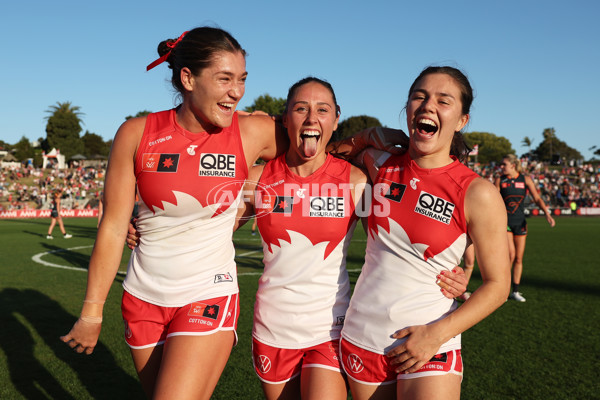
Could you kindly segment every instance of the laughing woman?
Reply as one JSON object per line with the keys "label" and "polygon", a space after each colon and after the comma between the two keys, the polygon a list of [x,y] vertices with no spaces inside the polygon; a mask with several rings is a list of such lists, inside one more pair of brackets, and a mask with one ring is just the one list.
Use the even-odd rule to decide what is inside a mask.
{"label": "laughing woman", "polygon": [[[354,399],[459,399],[462,378],[461,333],[483,319],[505,302],[510,283],[508,248],[506,237],[506,214],[502,200],[494,186],[464,166],[456,156],[466,155],[460,132],[468,122],[473,94],[468,80],[459,70],[449,67],[429,67],[420,74],[410,88],[406,109],[410,140],[407,154],[387,158],[378,170],[370,168],[374,185],[388,185],[384,197],[389,200],[390,212],[386,215],[370,214],[366,259],[352,297],[342,333],[341,348],[342,360]],[[460,308],[454,300],[443,297],[434,281],[435,277],[445,273],[458,264],[470,241],[474,243],[483,283]],[[381,202],[375,195],[373,207]]]}

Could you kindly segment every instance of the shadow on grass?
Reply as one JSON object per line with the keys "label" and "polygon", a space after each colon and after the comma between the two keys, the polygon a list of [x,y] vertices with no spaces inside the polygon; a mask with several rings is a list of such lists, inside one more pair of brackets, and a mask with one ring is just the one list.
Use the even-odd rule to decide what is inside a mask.
{"label": "shadow on grass", "polygon": [[[66,382],[59,382],[56,378],[60,371],[53,370],[48,366],[61,367],[52,357],[68,364],[92,398],[99,399],[112,399],[127,392],[127,398],[144,398],[139,382],[124,371],[116,362],[108,348],[99,342],[92,355],[86,356],[76,353],[59,339],[65,327],[71,326],[74,321],[72,316],[55,301],[44,294],[31,289],[21,290],[9,288],[0,291],[0,319],[2,326],[0,333],[0,345],[6,356],[11,381],[18,392],[25,398],[45,398],[68,399],[75,398],[64,387]],[[37,334],[51,350],[51,354],[42,354],[46,362],[41,362],[31,330]]]}

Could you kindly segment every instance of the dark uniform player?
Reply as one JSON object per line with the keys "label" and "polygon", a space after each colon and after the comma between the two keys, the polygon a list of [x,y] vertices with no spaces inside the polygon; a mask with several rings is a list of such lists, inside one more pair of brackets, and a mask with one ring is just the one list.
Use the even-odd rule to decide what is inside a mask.
{"label": "dark uniform player", "polygon": [[503,172],[502,176],[496,178],[495,183],[505,203],[508,219],[508,226],[507,230],[509,242],[509,248],[511,260],[513,266],[512,281],[512,291],[509,297],[519,302],[525,302],[526,300],[518,290],[523,269],[523,257],[525,249],[527,230],[527,225],[524,210],[524,200],[528,190],[534,201],[543,211],[549,224],[553,227],[556,224],[549,210],[537,191],[535,185],[530,177],[522,174],[522,168],[519,160],[516,156],[511,154],[505,157],[500,165]]}

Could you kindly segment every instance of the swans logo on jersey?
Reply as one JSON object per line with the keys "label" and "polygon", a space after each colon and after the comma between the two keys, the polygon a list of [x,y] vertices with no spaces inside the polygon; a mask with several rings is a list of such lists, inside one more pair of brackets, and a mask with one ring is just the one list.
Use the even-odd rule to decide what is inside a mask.
{"label": "swans logo on jersey", "polygon": [[425,216],[449,225],[450,223],[455,206],[454,204],[446,200],[423,191],[421,192],[414,211]]}
{"label": "swans logo on jersey", "polygon": [[297,190],[296,195],[300,198],[302,199],[305,198],[305,194],[304,192],[308,189],[304,188],[301,188]]}
{"label": "swans logo on jersey", "polygon": [[344,209],[344,197],[310,197],[310,204],[309,217],[323,217],[342,218],[345,216]]}
{"label": "swans logo on jersey", "polygon": [[416,185],[420,180],[416,178],[412,178],[410,182],[410,185],[413,190],[416,190],[417,189]]}
{"label": "swans logo on jersey", "polygon": [[348,355],[347,360],[347,366],[351,372],[356,373],[360,373],[364,368],[363,362],[359,356],[353,353]]}
{"label": "swans logo on jersey", "polygon": [[229,282],[233,282],[233,278],[231,274],[229,273],[225,273],[227,274],[219,274],[215,275],[214,283]]}
{"label": "swans logo on jersey", "polygon": [[199,146],[197,145],[190,145],[187,149],[187,153],[192,156],[196,154],[195,152],[195,148]]}
{"label": "swans logo on jersey", "polygon": [[142,171],[151,172],[177,172],[178,163],[179,159],[179,154],[171,154],[149,153],[144,153],[142,157]]}
{"label": "swans logo on jersey", "polygon": [[[202,317],[211,319],[215,320],[218,318],[220,307],[219,305],[208,305],[203,303],[197,302],[192,303],[188,312],[188,316],[193,317]],[[196,321],[189,321],[192,322],[198,322]]]}
{"label": "swans logo on jersey", "polygon": [[200,155],[199,176],[214,176],[235,178],[235,173],[236,155],[230,154],[208,153],[203,153]]}
{"label": "swans logo on jersey", "polygon": [[389,183],[389,188],[387,191],[384,195],[384,197],[395,202],[401,202],[403,196],[406,189],[406,185],[394,182]]}
{"label": "swans logo on jersey", "polygon": [[259,355],[257,360],[258,362],[257,366],[261,373],[265,374],[266,373],[270,371],[272,365],[270,359],[265,355]]}

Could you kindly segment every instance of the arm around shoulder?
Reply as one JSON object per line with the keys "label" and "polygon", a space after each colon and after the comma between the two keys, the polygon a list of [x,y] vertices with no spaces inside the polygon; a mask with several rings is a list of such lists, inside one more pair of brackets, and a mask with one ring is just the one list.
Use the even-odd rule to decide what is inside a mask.
{"label": "arm around shoulder", "polygon": [[246,159],[250,167],[259,157],[265,161],[271,160],[284,153],[289,146],[289,141],[281,125],[275,121],[272,117],[263,115],[240,115],[238,120]]}
{"label": "arm around shoulder", "polygon": [[256,165],[250,168],[248,179],[244,182],[242,197],[242,202],[239,206],[236,219],[233,230],[235,231],[244,225],[256,215],[255,206],[255,191],[261,176],[264,169],[264,164]]}

